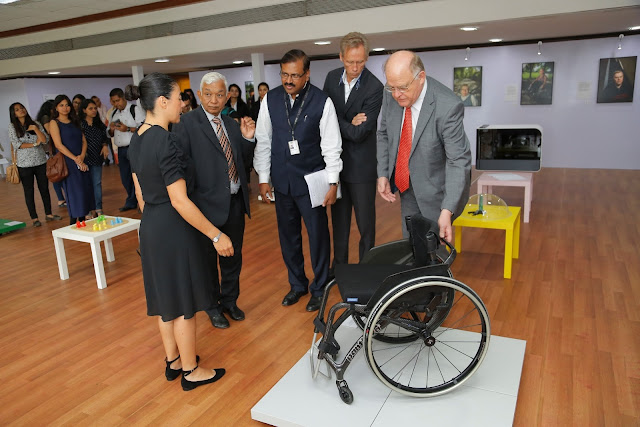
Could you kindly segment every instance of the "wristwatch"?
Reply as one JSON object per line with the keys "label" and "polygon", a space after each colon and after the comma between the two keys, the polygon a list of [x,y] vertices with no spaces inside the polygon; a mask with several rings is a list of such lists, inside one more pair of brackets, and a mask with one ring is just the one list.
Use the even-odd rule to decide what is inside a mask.
{"label": "wristwatch", "polygon": [[338,183],[329,183],[330,186],[338,186]]}
{"label": "wristwatch", "polygon": [[212,239],[213,243],[217,243],[219,240],[222,234],[222,231],[220,231],[219,234]]}

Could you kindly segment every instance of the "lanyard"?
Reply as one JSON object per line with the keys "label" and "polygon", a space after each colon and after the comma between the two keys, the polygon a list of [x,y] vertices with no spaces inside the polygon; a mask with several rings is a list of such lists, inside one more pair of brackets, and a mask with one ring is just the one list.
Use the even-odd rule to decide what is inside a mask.
{"label": "lanyard", "polygon": [[291,130],[292,140],[295,140],[294,131],[302,110],[307,97],[310,91],[310,88],[308,88],[303,98],[298,111],[295,118],[293,125],[291,125],[289,112],[290,104],[288,104],[288,98],[287,100],[288,95],[285,90],[284,97],[285,109],[289,126]]}

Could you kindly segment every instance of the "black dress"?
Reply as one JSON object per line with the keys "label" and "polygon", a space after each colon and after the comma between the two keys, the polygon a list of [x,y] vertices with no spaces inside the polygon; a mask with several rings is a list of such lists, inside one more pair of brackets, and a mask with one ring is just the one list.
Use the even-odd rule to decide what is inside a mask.
{"label": "black dress", "polygon": [[187,319],[193,317],[197,311],[207,310],[212,307],[214,300],[208,261],[200,232],[187,223],[172,206],[166,187],[180,179],[186,179],[188,194],[194,189],[194,172],[192,164],[180,149],[177,143],[177,137],[158,126],[153,126],[141,135],[133,134],[128,152],[133,172],[137,176],[145,204],[140,227],[140,241],[144,284],[147,303],[148,316],[161,315],[163,321],[170,321],[181,316]]}

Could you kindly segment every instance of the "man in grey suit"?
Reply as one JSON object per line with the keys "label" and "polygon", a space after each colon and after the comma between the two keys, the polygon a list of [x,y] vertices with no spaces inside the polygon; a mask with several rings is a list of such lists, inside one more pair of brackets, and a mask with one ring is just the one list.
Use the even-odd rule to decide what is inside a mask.
{"label": "man in grey suit", "polygon": [[469,142],[463,127],[464,107],[459,98],[448,88],[436,80],[426,75],[423,63],[415,53],[408,51],[399,51],[390,56],[384,67],[387,82],[383,99],[380,128],[377,133],[378,192],[386,201],[393,202],[397,196],[393,194],[397,188],[400,192],[403,235],[409,237],[403,218],[417,213],[438,222],[441,237],[448,241],[452,241],[452,222],[463,210],[469,195],[471,156]]}
{"label": "man in grey suit", "polygon": [[345,66],[329,72],[326,78],[323,90],[331,99],[335,106],[342,139],[342,153],[343,169],[340,176],[342,195],[331,208],[333,232],[334,259],[330,274],[335,270],[335,264],[348,264],[349,238],[351,225],[352,211],[355,211],[356,222],[360,233],[359,254],[360,261],[375,244],[375,209],[376,187],[376,138],[377,120],[381,108],[383,92],[383,85],[365,66],[368,57],[369,47],[367,38],[362,33],[352,32],[342,38],[340,45],[340,59]]}

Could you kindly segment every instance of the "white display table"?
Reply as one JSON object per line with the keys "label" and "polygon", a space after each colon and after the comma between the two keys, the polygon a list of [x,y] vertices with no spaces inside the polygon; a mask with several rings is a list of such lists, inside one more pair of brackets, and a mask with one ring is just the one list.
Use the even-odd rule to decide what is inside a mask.
{"label": "white display table", "polygon": [[529,223],[533,188],[533,174],[529,172],[485,172],[477,180],[477,194],[484,193],[493,194],[493,186],[499,186],[524,187],[524,213],[523,218],[525,223]]}
{"label": "white display table", "polygon": [[[122,223],[110,227],[101,231],[92,231],[92,225],[97,220],[91,220],[86,222],[87,226],[79,229],[74,225],[66,226],[52,231],[60,275],[61,280],[67,280],[69,276],[63,239],[73,240],[88,243],[90,244],[98,288],[103,289],[107,287],[100,242],[104,242],[106,257],[108,262],[113,262],[115,259],[111,238],[133,231],[139,230],[141,220],[126,218],[122,218]],[[114,217],[105,217],[109,223]]]}

